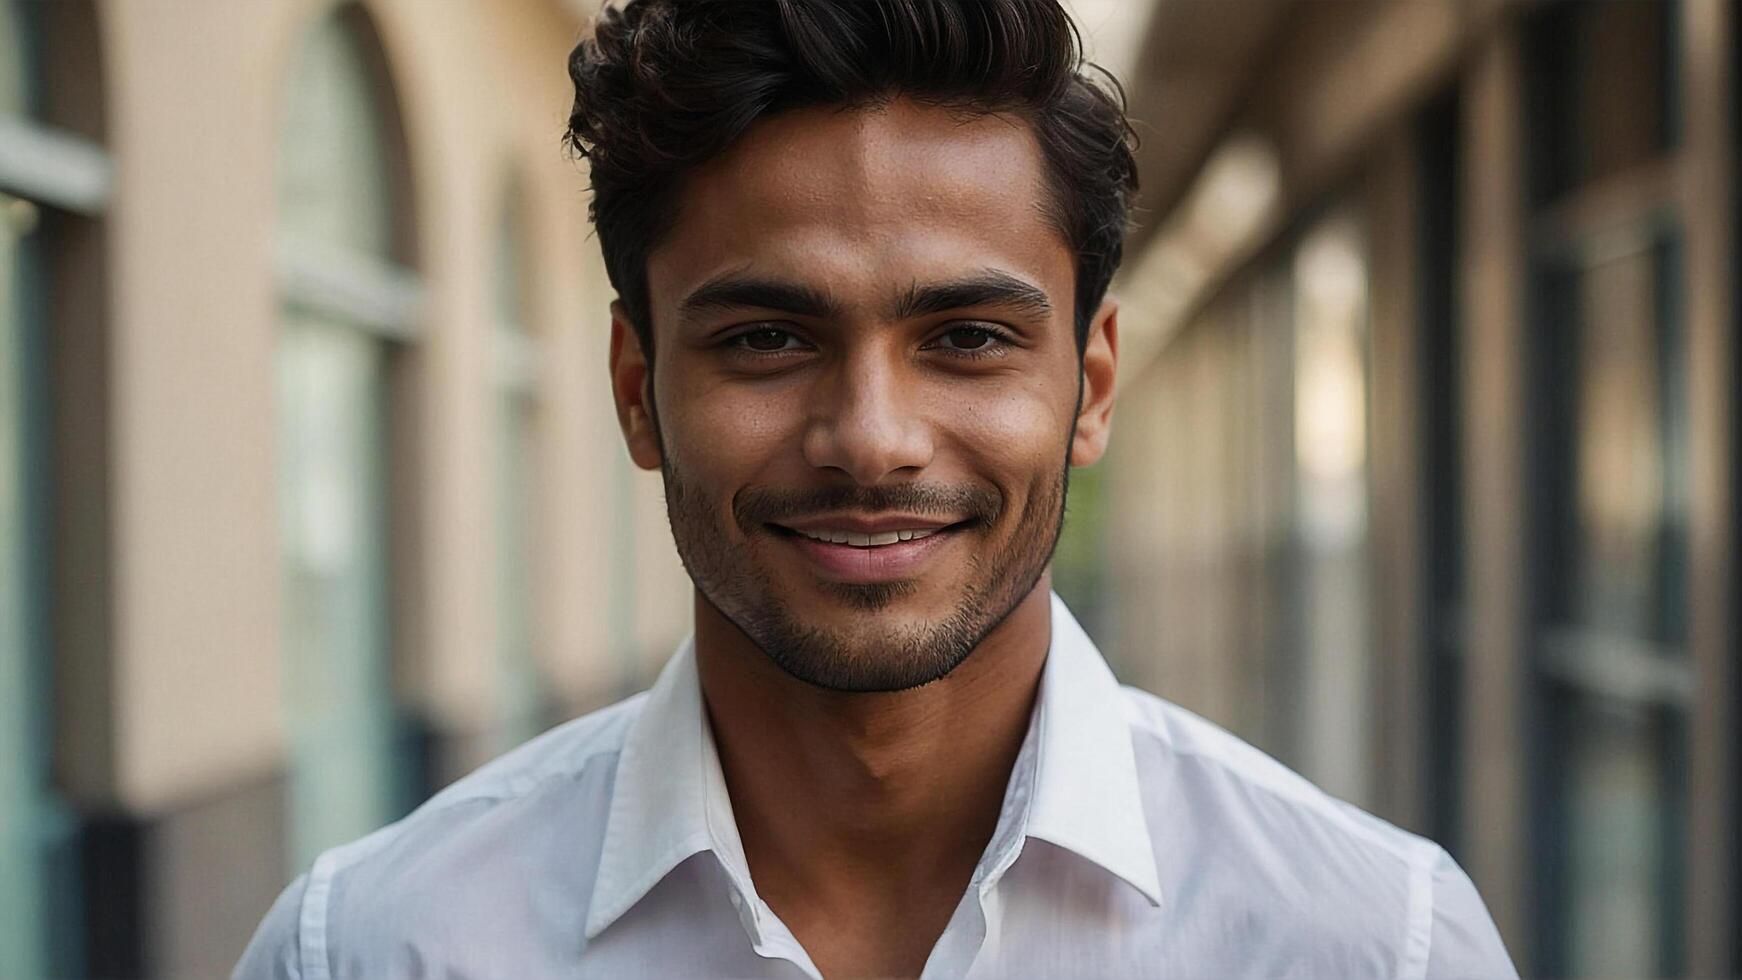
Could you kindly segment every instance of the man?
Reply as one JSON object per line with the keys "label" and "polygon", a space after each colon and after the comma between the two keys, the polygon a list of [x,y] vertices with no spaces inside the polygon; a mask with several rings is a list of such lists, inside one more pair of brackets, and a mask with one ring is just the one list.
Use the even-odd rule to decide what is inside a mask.
{"label": "man", "polygon": [[1090,976],[1488,977],[1514,973],[1472,884],[1441,849],[1337,802],[1226,733],[1157,698],[1121,688],[1049,584],[1070,467],[1095,463],[1108,442],[1118,337],[1116,304],[1104,294],[1118,261],[1134,169],[1121,103],[1084,77],[1072,26],[1056,0],[643,0],[607,12],[570,60],[576,94],[568,139],[592,164],[594,220],[613,284],[610,381],[631,457],[662,472],[675,543],[694,584],[695,631],[647,694],[560,727],[449,788],[403,821],[321,858],[275,905],[236,972],[241,977]]}

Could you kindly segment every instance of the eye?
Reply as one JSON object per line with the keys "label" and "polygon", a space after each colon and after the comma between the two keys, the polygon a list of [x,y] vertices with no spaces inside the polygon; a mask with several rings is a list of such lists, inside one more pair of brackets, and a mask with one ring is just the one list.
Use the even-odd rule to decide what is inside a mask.
{"label": "eye", "polygon": [[788,331],[773,327],[762,327],[733,336],[728,342],[732,346],[742,350],[757,353],[775,353],[792,350],[802,349],[802,344],[797,337]]}
{"label": "eye", "polygon": [[973,357],[992,356],[1006,352],[1014,341],[1008,334],[992,325],[975,323],[954,326],[943,333],[930,345],[957,355]]}
{"label": "eye", "polygon": [[952,348],[959,350],[974,350],[982,348],[993,341],[991,334],[982,328],[963,327],[954,329],[944,335],[943,339],[949,341]]}

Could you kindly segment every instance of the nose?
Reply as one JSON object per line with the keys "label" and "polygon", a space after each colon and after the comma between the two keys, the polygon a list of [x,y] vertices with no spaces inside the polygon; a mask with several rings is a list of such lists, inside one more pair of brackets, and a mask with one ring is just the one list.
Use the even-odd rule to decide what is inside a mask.
{"label": "nose", "polygon": [[931,428],[920,413],[919,400],[903,370],[886,355],[867,351],[843,361],[838,370],[821,379],[812,394],[812,405],[803,445],[805,458],[813,467],[839,469],[861,485],[872,486],[903,470],[918,470],[931,462],[935,448]]}

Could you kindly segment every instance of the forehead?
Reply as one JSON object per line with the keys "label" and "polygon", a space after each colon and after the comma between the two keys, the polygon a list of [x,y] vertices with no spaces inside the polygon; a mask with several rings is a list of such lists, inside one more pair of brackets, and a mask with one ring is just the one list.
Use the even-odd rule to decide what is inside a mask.
{"label": "forehead", "polygon": [[1029,124],[1009,115],[964,114],[902,100],[872,109],[813,108],[791,111],[756,124],[725,152],[694,172],[686,182],[673,228],[649,257],[648,280],[655,309],[680,299],[686,289],[719,274],[752,271],[818,280],[849,303],[879,299],[891,290],[968,271],[997,269],[1030,279],[1050,290],[1069,288],[1074,267],[1068,246],[1043,209],[1047,202],[1042,154]]}

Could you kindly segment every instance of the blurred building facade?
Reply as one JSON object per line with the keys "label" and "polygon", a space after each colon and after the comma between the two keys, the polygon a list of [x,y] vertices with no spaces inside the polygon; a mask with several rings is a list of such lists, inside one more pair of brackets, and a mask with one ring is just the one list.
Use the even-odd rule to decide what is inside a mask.
{"label": "blurred building facade", "polygon": [[[317,851],[383,824],[456,775],[551,723],[641,688],[688,626],[690,590],[669,544],[656,477],[634,471],[623,454],[603,376],[608,288],[585,219],[584,175],[557,147],[570,95],[563,68],[592,0],[0,0],[0,977],[222,975],[274,895]],[[1736,14],[1721,0],[1580,3],[1076,1],[1093,53],[1124,79],[1143,141],[1141,213],[1121,278],[1121,405],[1109,460],[1075,475],[1057,582],[1123,676],[1226,725],[1340,795],[1446,843],[1475,876],[1527,975],[1720,975],[1738,971],[1736,524]]]}
{"label": "blurred building facade", "polygon": [[1098,534],[1059,571],[1124,676],[1229,726],[1337,794],[1446,843],[1477,880],[1526,976],[1735,975],[1738,910],[1736,546],[1736,10],[1717,0],[1580,3],[1161,3],[1156,5],[1129,87],[1143,147],[1143,217],[1121,277],[1122,383],[1114,444],[1090,499],[1074,500]]}
{"label": "blurred building facade", "polygon": [[585,175],[560,150],[569,97],[565,57],[584,27],[583,5],[541,0],[49,2],[0,2],[0,621],[0,976],[223,976],[273,897],[321,848],[368,833],[458,774],[554,722],[641,688],[689,623],[689,592],[668,540],[656,477],[631,471],[603,379],[608,292],[585,214]]}

